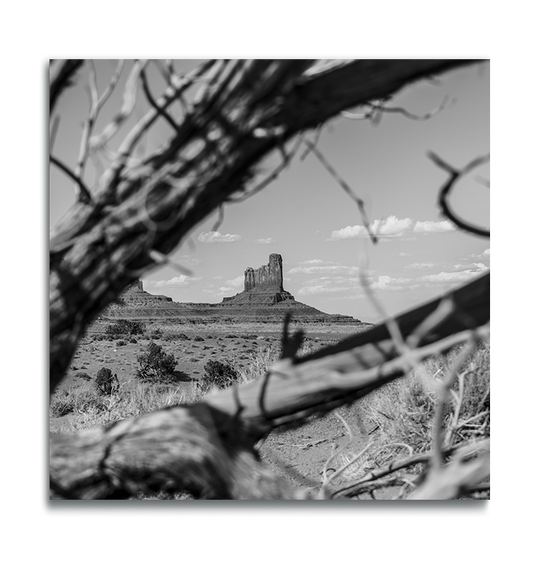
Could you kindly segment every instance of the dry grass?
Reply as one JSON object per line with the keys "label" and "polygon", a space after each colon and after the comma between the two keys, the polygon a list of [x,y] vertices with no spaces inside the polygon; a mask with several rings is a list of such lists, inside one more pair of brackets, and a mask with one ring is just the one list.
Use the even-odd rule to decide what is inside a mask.
{"label": "dry grass", "polygon": [[[445,356],[432,357],[424,362],[418,369],[370,394],[355,404],[358,417],[362,430],[367,434],[373,445],[343,473],[343,480],[356,480],[377,467],[383,467],[395,460],[431,450],[434,437],[434,414],[439,397],[438,386],[455,364],[461,352],[461,347],[456,347]],[[443,431],[447,437],[448,445],[463,441],[470,441],[490,436],[490,342],[482,342],[461,370],[470,372],[465,378],[460,410],[456,411],[457,400],[451,398],[445,406]],[[356,454],[350,453],[339,456],[337,463],[339,468],[351,461]],[[457,379],[451,388],[457,397],[460,393],[459,383]],[[460,425],[472,418],[472,423]],[[414,467],[412,471],[421,469]]]}

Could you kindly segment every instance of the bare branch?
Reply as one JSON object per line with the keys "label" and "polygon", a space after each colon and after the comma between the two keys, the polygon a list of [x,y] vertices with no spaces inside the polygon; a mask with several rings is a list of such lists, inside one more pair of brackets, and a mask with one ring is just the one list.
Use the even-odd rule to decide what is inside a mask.
{"label": "bare branch", "polygon": [[374,244],[377,243],[377,238],[371,229],[369,221],[365,211],[364,202],[353,190],[329,163],[321,152],[317,149],[315,145],[309,142],[305,138],[301,138],[303,142],[307,147],[318,159],[326,169],[339,184],[344,191],[356,202],[363,221],[363,224],[371,240]]}
{"label": "bare branch", "polygon": [[50,85],[49,96],[50,114],[51,116],[62,92],[67,88],[71,86],[75,73],[80,69],[84,62],[84,60],[55,60],[50,67]]}
{"label": "bare branch", "polygon": [[81,203],[88,204],[94,204],[91,195],[89,191],[83,182],[74,172],[58,159],[51,155],[50,156],[50,162],[55,165],[76,183],[78,191],[78,199]]}
{"label": "bare branch", "polygon": [[132,113],[135,105],[136,97],[137,85],[140,74],[146,65],[148,60],[136,60],[133,66],[125,86],[123,102],[122,108],[109,125],[104,130],[100,135],[92,137],[89,143],[90,152],[93,152],[101,148],[104,144],[110,140],[120,127]]}
{"label": "bare branch", "polygon": [[[424,114],[420,115],[414,114],[401,107],[390,107],[380,104],[375,104],[369,103],[365,105],[370,108],[368,111],[361,114],[356,114],[349,112],[343,111],[341,116],[354,120],[363,120],[370,119],[372,120],[377,112],[399,113],[412,120],[419,121],[426,121],[434,117],[446,108],[449,98],[446,94],[439,106],[434,109]],[[456,100],[452,100],[450,105],[454,104]]]}
{"label": "bare branch", "polygon": [[96,72],[93,59],[90,62],[90,83],[91,105],[89,115],[84,125],[84,129],[82,137],[78,161],[76,166],[75,173],[78,179],[82,180],[86,162],[89,156],[89,143],[96,120],[100,111],[112,93],[120,77],[124,64],[124,60],[119,60],[116,70],[107,87],[99,98],[96,82]]}
{"label": "bare branch", "polygon": [[444,215],[460,228],[466,231],[482,237],[490,237],[490,231],[484,229],[473,225],[461,219],[453,213],[448,204],[448,196],[457,180],[484,163],[489,161],[491,155],[486,155],[475,159],[462,169],[458,170],[446,163],[433,152],[429,152],[428,156],[435,164],[444,170],[449,174],[448,180],[441,189],[439,195],[439,204]]}

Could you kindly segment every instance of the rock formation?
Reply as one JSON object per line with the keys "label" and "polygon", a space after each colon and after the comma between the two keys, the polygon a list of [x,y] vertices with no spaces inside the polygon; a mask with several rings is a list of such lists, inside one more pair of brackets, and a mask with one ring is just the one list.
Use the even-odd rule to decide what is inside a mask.
{"label": "rock formation", "polygon": [[294,300],[294,297],[288,292],[283,289],[283,266],[281,254],[270,254],[268,265],[264,265],[256,269],[249,267],[245,270],[244,277],[244,291],[232,297],[225,297],[221,304],[240,305],[274,305],[286,300]]}
{"label": "rock formation", "polygon": [[255,269],[248,267],[244,274],[244,290],[231,297],[225,297],[221,303],[176,303],[169,297],[161,295],[153,295],[144,291],[142,282],[138,280],[122,293],[118,304],[111,304],[101,316],[103,320],[122,318],[142,320],[175,320],[183,322],[198,320],[202,322],[221,321],[252,322],[256,321],[278,323],[282,321],[286,313],[290,312],[295,320],[316,323],[337,323],[362,324],[358,320],[348,316],[327,314],[315,308],[295,300],[293,295],[283,289],[283,262],[280,254],[270,254],[268,264]]}

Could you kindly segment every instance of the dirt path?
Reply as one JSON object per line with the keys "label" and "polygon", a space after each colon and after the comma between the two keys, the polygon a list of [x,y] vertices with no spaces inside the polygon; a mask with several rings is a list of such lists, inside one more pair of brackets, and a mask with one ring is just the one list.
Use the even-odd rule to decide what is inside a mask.
{"label": "dirt path", "polygon": [[[331,413],[323,417],[313,419],[308,423],[298,428],[286,430],[282,429],[272,432],[260,447],[260,454],[264,462],[279,475],[287,479],[296,486],[310,488],[313,492],[317,492],[322,482],[322,472],[327,461],[333,453],[350,441],[349,434],[339,418],[335,414]],[[368,440],[359,427],[354,408],[341,408],[341,414],[349,426],[353,434],[351,442],[343,452],[351,456],[364,448]],[[340,462],[337,457],[327,466],[335,469],[339,468]]]}

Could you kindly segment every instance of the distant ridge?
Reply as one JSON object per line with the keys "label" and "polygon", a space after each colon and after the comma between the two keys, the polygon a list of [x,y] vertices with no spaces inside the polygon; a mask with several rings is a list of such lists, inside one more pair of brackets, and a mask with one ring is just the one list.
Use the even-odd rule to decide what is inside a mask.
{"label": "distant ridge", "polygon": [[325,313],[315,308],[295,300],[294,296],[283,288],[283,263],[281,254],[274,253],[269,256],[269,263],[256,269],[249,267],[244,271],[244,290],[231,297],[226,297],[219,303],[179,303],[166,296],[150,294],[144,290],[143,283],[139,280],[134,283],[121,295],[119,303],[110,305],[102,314],[100,318],[107,319],[115,319],[124,318],[136,320],[192,320],[217,321],[221,319],[233,319],[244,322],[258,321],[279,323],[288,311],[294,319],[306,322],[333,323],[347,323],[360,324],[359,320],[349,316]]}

